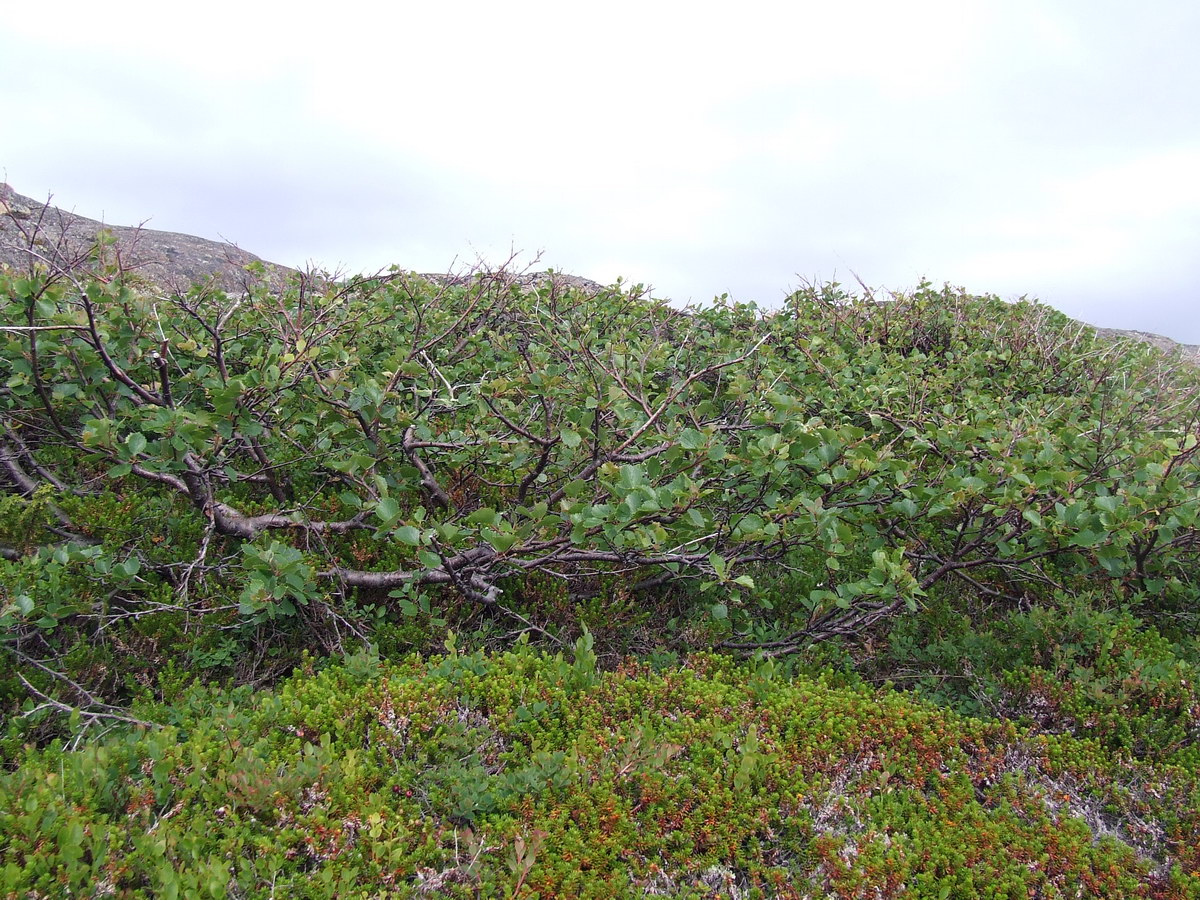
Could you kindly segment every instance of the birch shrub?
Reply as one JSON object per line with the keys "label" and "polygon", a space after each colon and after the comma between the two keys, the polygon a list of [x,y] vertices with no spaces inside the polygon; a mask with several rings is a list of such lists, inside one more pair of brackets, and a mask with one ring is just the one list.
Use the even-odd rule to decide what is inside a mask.
{"label": "birch shrub", "polygon": [[733,302],[680,311],[622,285],[586,293],[550,278],[532,285],[501,269],[438,282],[400,273],[333,283],[304,275],[279,292],[258,283],[236,297],[202,286],[180,295],[151,292],[118,270],[38,266],[0,274],[5,382],[0,391],[4,649],[20,667],[35,705],[76,707],[132,691],[113,671],[177,658],[260,684],[287,670],[303,647],[335,653],[382,637],[394,646],[436,647],[448,626],[495,647],[524,632],[557,647],[592,625],[606,655],[719,647],[744,655],[784,656],[832,638],[864,641],[946,591],[1003,610],[1092,589],[1167,628],[1187,628],[1197,613],[1199,378],[1146,351],[1105,344],[1047,308],[924,286],[886,301],[847,295],[836,283],[804,289],[773,313]]}

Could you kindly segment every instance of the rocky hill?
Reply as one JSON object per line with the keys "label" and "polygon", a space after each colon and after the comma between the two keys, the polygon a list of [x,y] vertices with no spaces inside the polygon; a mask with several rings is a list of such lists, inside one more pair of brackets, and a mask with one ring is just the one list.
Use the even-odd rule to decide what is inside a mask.
{"label": "rocky hill", "polygon": [[245,265],[262,261],[271,275],[281,278],[293,270],[263,260],[233,245],[184,234],[104,223],[36,201],[18,194],[7,184],[0,184],[0,262],[20,268],[39,258],[46,262],[66,265],[86,257],[101,230],[109,231],[115,240],[109,250],[124,266],[165,287],[181,288],[212,277],[225,290],[239,290],[246,276]]}
{"label": "rocky hill", "polygon": [[1200,345],[1183,344],[1161,335],[1141,331],[1104,328],[1096,328],[1097,333],[1103,337],[1118,340],[1133,340],[1148,344],[1166,352],[1180,351],[1182,358],[1194,364],[1200,365]]}
{"label": "rocky hill", "polygon": [[[171,289],[181,289],[193,283],[210,278],[224,290],[240,290],[246,278],[244,267],[252,262],[263,262],[271,278],[282,280],[297,270],[267,261],[232,244],[179,233],[103,223],[17,194],[9,185],[0,183],[0,263],[20,268],[37,258],[64,264],[87,255],[101,229],[112,233],[115,240],[111,250],[123,263],[151,281]],[[1149,344],[1167,352],[1179,351],[1184,359],[1200,365],[1200,345],[1181,344],[1164,336],[1141,331],[1097,328],[1098,334],[1116,340],[1133,340]],[[599,288],[595,282],[572,276],[556,276],[576,287]],[[545,273],[533,273],[521,277],[522,282],[532,282],[546,277]],[[453,280],[453,276],[428,274],[432,280]]]}

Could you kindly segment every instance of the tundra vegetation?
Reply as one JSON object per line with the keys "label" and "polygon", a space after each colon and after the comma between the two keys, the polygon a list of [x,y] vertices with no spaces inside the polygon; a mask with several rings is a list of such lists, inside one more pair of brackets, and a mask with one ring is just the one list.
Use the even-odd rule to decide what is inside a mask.
{"label": "tundra vegetation", "polygon": [[32,247],[28,266],[0,271],[0,712],[0,897],[218,897],[1200,897],[1200,373],[1144,346],[1108,343],[1047,307],[932,286],[882,298],[833,283],[805,286],[772,311],[726,300],[682,311],[622,283],[593,292],[499,268],[436,281],[402,272],[337,281],[304,274],[274,290],[250,268],[242,295],[203,285],[169,294],[124,270],[102,239],[88,256],[67,261]]}

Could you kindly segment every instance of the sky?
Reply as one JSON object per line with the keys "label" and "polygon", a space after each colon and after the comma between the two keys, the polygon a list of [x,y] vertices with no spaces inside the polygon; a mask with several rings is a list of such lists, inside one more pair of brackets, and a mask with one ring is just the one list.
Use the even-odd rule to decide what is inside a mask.
{"label": "sky", "polygon": [[517,260],[608,283],[621,277],[677,302],[707,302],[717,294],[772,307],[805,282],[835,280],[902,292],[927,279],[1009,299],[1033,297],[1091,324],[1149,331],[1200,344],[1200,5],[1193,0],[1033,0],[689,2],[343,2],[306,7],[219,0],[190,4],[61,2],[6,5],[0,36],[0,176],[19,192],[95,219],[228,240],[273,262],[357,273],[388,267],[438,271]]}

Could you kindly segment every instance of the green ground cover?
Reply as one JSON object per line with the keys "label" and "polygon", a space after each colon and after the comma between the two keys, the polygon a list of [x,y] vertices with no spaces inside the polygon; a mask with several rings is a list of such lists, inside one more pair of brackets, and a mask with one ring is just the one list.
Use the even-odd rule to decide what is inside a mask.
{"label": "green ground cover", "polygon": [[657,673],[635,663],[600,673],[585,638],[571,659],[522,648],[503,654],[459,653],[392,664],[364,656],[316,673],[299,671],[270,692],[187,690],[170,707],[138,710],[171,725],[91,742],[77,750],[31,750],[0,783],[0,824],[6,837],[0,883],[13,896],[464,896],[644,896],[1185,897],[1200,891],[1195,769],[1110,756],[1098,743],[959,716],[894,691],[835,686],[831,676],[782,678],[773,664],[739,664],[709,655]]}
{"label": "green ground cover", "polygon": [[907,295],[852,295],[835,283],[805,287],[774,311],[726,301],[682,311],[625,284],[597,291],[490,270],[439,282],[400,273],[334,282],[306,275],[277,290],[248,274],[247,293],[165,292],[106,260],[103,244],[92,257],[0,270],[0,897],[187,896],[1200,897],[1200,372],[1148,348],[1109,343],[1046,307],[923,284]]}

